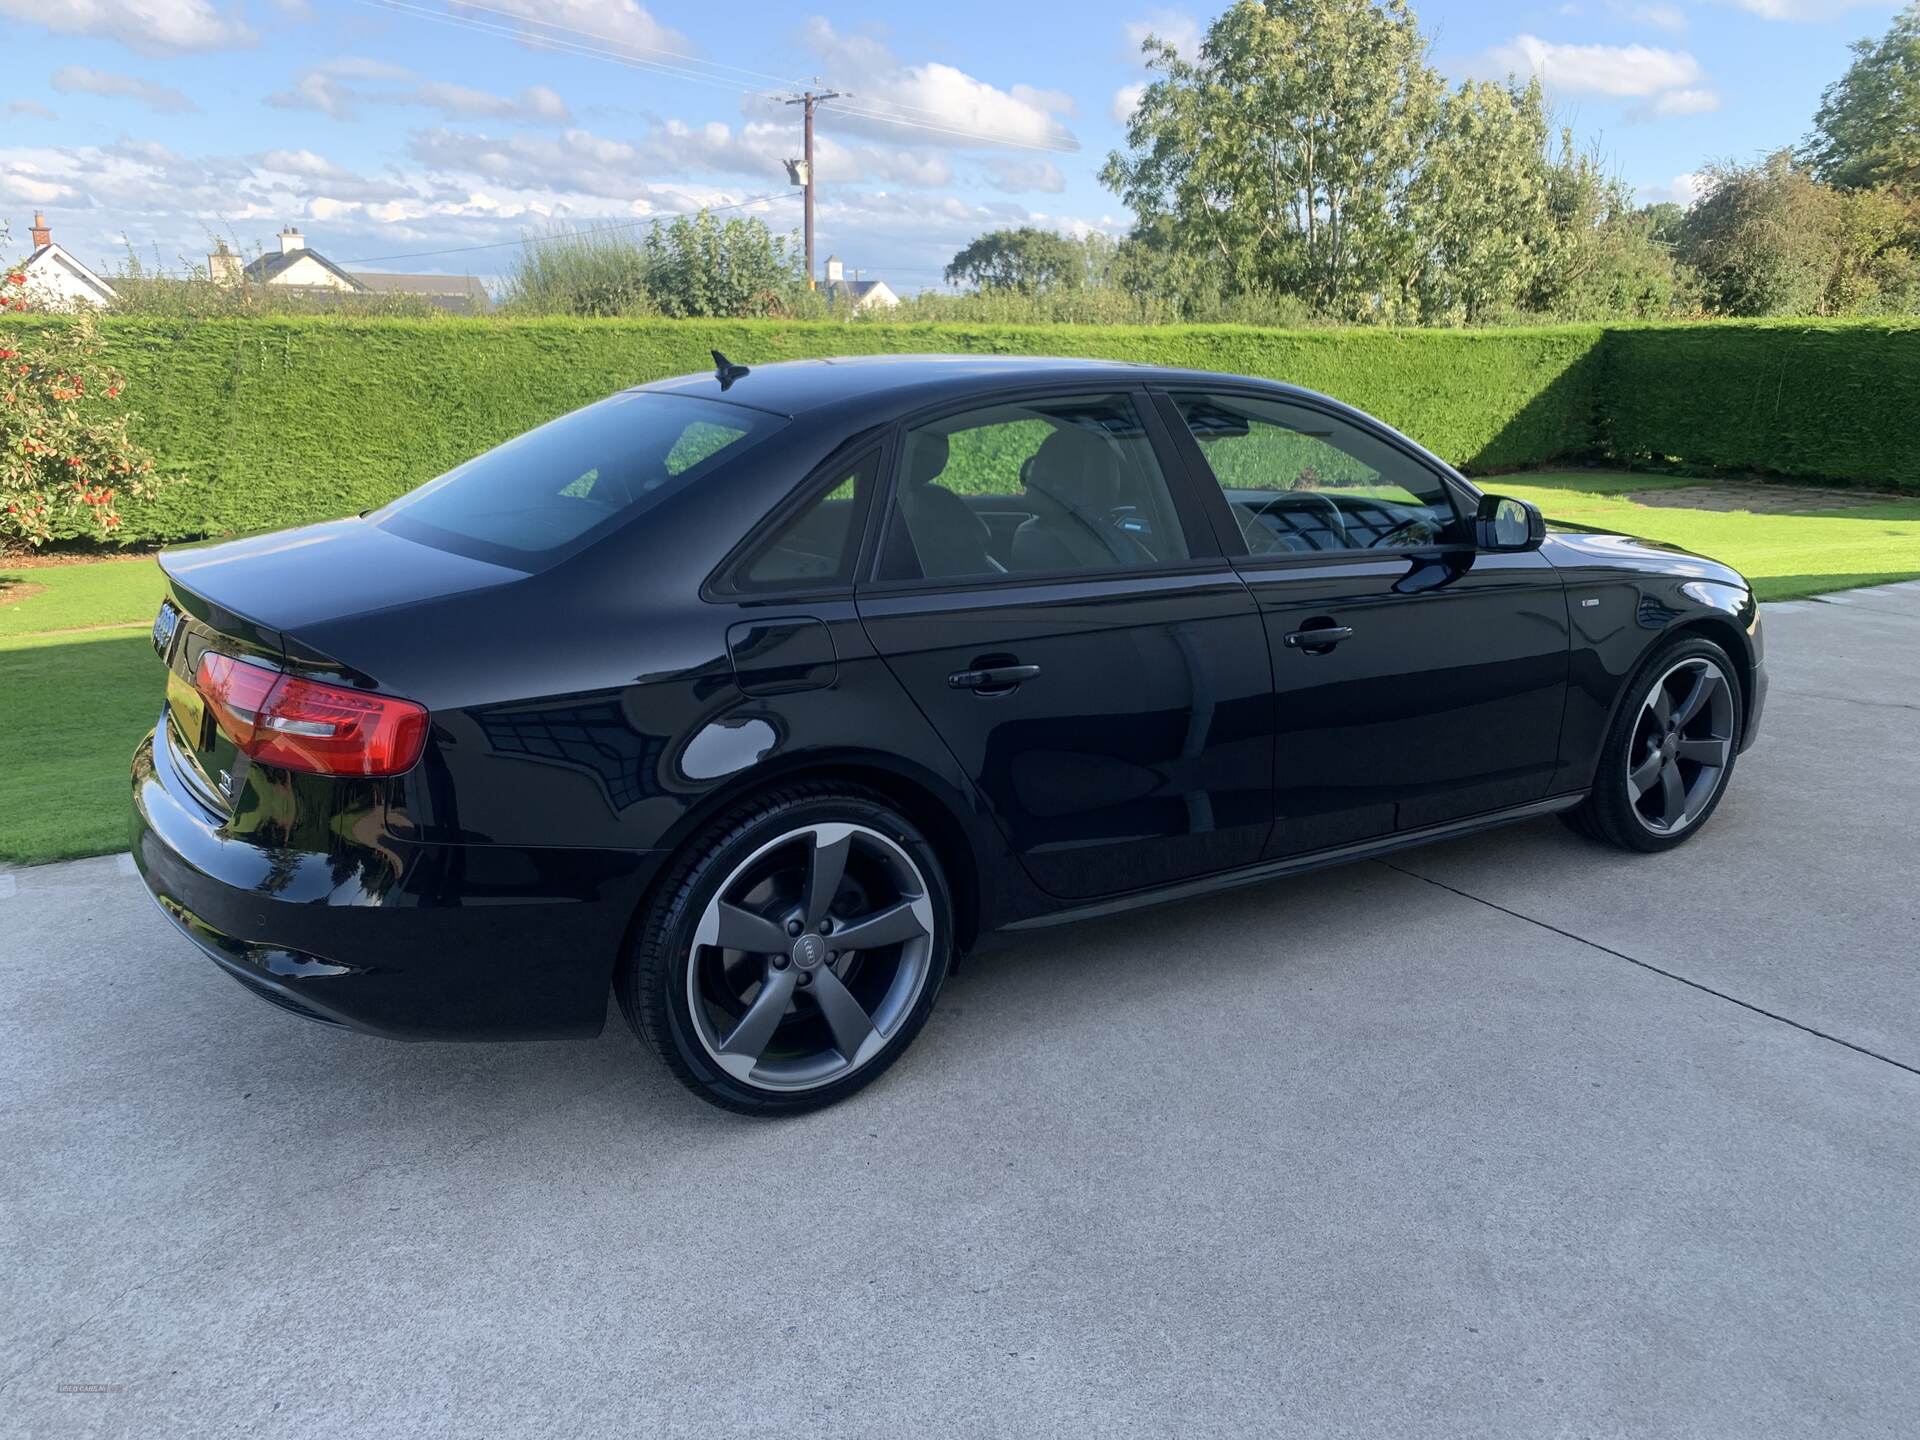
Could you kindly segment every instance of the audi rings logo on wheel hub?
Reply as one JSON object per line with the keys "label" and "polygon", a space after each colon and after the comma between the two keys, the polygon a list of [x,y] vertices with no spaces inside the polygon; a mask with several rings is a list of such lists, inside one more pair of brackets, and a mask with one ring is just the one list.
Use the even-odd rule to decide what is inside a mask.
{"label": "audi rings logo on wheel hub", "polygon": [[795,965],[803,969],[812,969],[823,961],[827,953],[826,943],[817,933],[806,933],[797,939],[792,948],[791,957]]}

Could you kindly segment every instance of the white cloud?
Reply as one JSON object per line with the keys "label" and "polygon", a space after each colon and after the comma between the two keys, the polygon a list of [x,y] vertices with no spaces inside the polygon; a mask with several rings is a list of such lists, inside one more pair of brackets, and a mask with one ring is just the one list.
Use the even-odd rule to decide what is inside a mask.
{"label": "white cloud", "polygon": [[206,0],[0,0],[0,17],[43,26],[59,34],[101,37],[117,41],[144,54],[156,55],[227,48],[253,44],[256,37],[236,9],[229,14]]}
{"label": "white cloud", "polygon": [[1146,84],[1142,82],[1120,87],[1114,92],[1109,109],[1110,118],[1119,123],[1125,124],[1131,117],[1146,89]]}
{"label": "white cloud", "polygon": [[48,107],[36,101],[19,99],[9,102],[6,108],[8,114],[48,120],[56,119],[55,113]]}
{"label": "white cloud", "polygon": [[1684,88],[1661,93],[1629,112],[1630,118],[1636,119],[1677,117],[1711,112],[1717,110],[1721,103],[1719,95],[1710,89]]}
{"label": "white cloud", "polygon": [[62,94],[81,93],[112,98],[127,98],[139,101],[156,114],[183,114],[195,112],[198,108],[186,95],[176,89],[128,76],[76,66],[66,66],[55,72],[49,81],[54,89]]}
{"label": "white cloud", "polygon": [[1627,21],[1671,33],[1683,33],[1688,27],[1688,17],[1678,6],[1667,3],[1625,3],[1615,0],[1614,11]]}
{"label": "white cloud", "polygon": [[412,70],[385,62],[357,57],[347,57],[302,71],[291,88],[268,95],[265,102],[279,108],[316,110],[336,120],[353,120],[366,105],[415,106],[434,109],[450,119],[504,119],[539,124],[565,124],[572,119],[566,103],[547,86],[531,85],[512,98],[444,81],[421,80]]}
{"label": "white cloud", "polygon": [[1075,150],[1079,142],[1057,116],[1074,112],[1073,100],[1062,93],[1021,85],[1006,91],[938,61],[909,65],[872,37],[840,33],[825,19],[815,16],[802,28],[802,41],[853,94],[821,109],[827,126],[933,145]]}
{"label": "white cloud", "polygon": [[[720,173],[751,177],[756,191],[773,192],[788,189],[781,161],[795,146],[790,122],[752,122],[737,129],[719,121],[694,126],[669,119],[635,140],[609,138],[574,127],[551,136],[520,132],[497,137],[442,128],[415,132],[409,142],[412,157],[432,169],[464,174],[525,190],[550,185],[608,200],[620,200],[664,176],[696,178]],[[823,186],[878,182],[918,189],[948,185],[954,177],[950,164],[935,150],[845,144],[833,136],[816,135],[815,163]]]}
{"label": "white cloud", "polygon": [[1703,191],[1706,178],[1703,172],[1695,171],[1676,175],[1667,182],[1637,187],[1637,197],[1641,204],[1676,203],[1684,207],[1691,205]]}
{"label": "white cloud", "polygon": [[1185,59],[1191,61],[1197,57],[1202,36],[1200,20],[1190,14],[1158,8],[1141,18],[1124,23],[1123,28],[1129,53],[1138,57],[1146,40],[1151,37],[1170,45]]}
{"label": "white cloud", "polygon": [[1866,8],[1889,8],[1886,0],[1721,0],[1745,12],[1766,20],[1816,22],[1834,20],[1852,10]]}
{"label": "white cloud", "polygon": [[1565,44],[1545,41],[1529,34],[1522,34],[1488,52],[1487,61],[1495,68],[1538,75],[1548,87],[1566,93],[1590,93],[1618,97],[1648,97],[1670,90],[1696,88],[1704,73],[1691,53],[1641,45]]}
{"label": "white cloud", "polygon": [[989,183],[996,189],[1013,194],[1033,192],[1060,193],[1065,189],[1065,177],[1057,165],[1046,157],[993,157],[984,162],[983,171]]}
{"label": "white cloud", "polygon": [[452,0],[451,8],[458,12],[474,12],[478,18],[495,23],[503,15],[524,21],[522,37],[536,43],[544,27],[557,38],[572,43],[590,43],[596,39],[643,51],[662,51],[685,58],[696,54],[694,44],[682,33],[657,21],[648,9],[629,0],[488,0],[484,6],[467,6]]}
{"label": "white cloud", "polygon": [[[665,154],[721,144],[742,153],[780,141],[746,127],[662,127],[635,143],[578,132],[527,132],[501,140],[445,129],[416,136],[413,156],[380,175],[360,175],[312,150],[288,148],[249,155],[186,157],[154,143],[126,141],[107,146],[10,148],[0,153],[0,214],[38,203],[54,213],[61,237],[84,259],[114,268],[129,242],[158,264],[201,263],[215,234],[249,254],[271,245],[273,232],[288,221],[303,226],[315,250],[352,266],[392,255],[395,268],[500,275],[509,270],[523,236],[551,228],[622,224],[736,202],[773,188],[758,176],[734,186],[709,177],[667,178],[656,167]],[[819,210],[820,244],[848,263],[906,293],[940,284],[940,270],[956,251],[981,230],[1034,223],[1073,234],[1124,229],[1122,221],[1033,212],[1009,196],[976,203],[883,177],[826,185]],[[942,153],[871,147],[834,159],[873,174],[890,164],[920,178],[939,177]],[[783,236],[799,227],[799,202],[785,197],[729,213],[756,215]]]}

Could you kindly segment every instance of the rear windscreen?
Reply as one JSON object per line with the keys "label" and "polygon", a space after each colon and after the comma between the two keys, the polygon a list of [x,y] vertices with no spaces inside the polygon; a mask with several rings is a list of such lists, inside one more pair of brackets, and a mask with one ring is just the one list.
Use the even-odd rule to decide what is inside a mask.
{"label": "rear windscreen", "polygon": [[374,523],[411,539],[525,570],[541,569],[723,467],[785,423],[781,418],[746,408],[697,398],[652,392],[626,392],[567,415],[490,450],[396,500],[370,517]]}

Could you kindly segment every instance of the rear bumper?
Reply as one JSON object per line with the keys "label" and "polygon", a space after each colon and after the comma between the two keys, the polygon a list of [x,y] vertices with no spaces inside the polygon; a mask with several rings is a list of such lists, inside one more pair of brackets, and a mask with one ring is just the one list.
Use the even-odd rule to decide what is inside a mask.
{"label": "rear bumper", "polygon": [[149,734],[132,759],[132,855],[153,899],[187,939],[254,993],[302,1017],[396,1038],[489,1040],[593,1035],[603,1027],[612,972],[632,916],[663,852],[413,844],[380,834],[341,842],[329,854],[270,849],[228,838],[173,771],[168,748]]}

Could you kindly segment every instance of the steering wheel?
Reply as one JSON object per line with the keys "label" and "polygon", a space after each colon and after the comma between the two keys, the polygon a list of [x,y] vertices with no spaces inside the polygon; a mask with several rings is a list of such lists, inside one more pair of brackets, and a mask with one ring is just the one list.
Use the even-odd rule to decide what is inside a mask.
{"label": "steering wheel", "polygon": [[1423,544],[1430,543],[1440,537],[1441,527],[1430,517],[1415,517],[1404,521],[1369,542],[1367,548]]}
{"label": "steering wheel", "polygon": [[1307,501],[1324,509],[1330,519],[1330,527],[1337,537],[1336,548],[1350,548],[1350,543],[1344,515],[1340,509],[1329,497],[1307,490],[1287,491],[1260,507],[1263,514],[1286,507],[1285,502]]}

